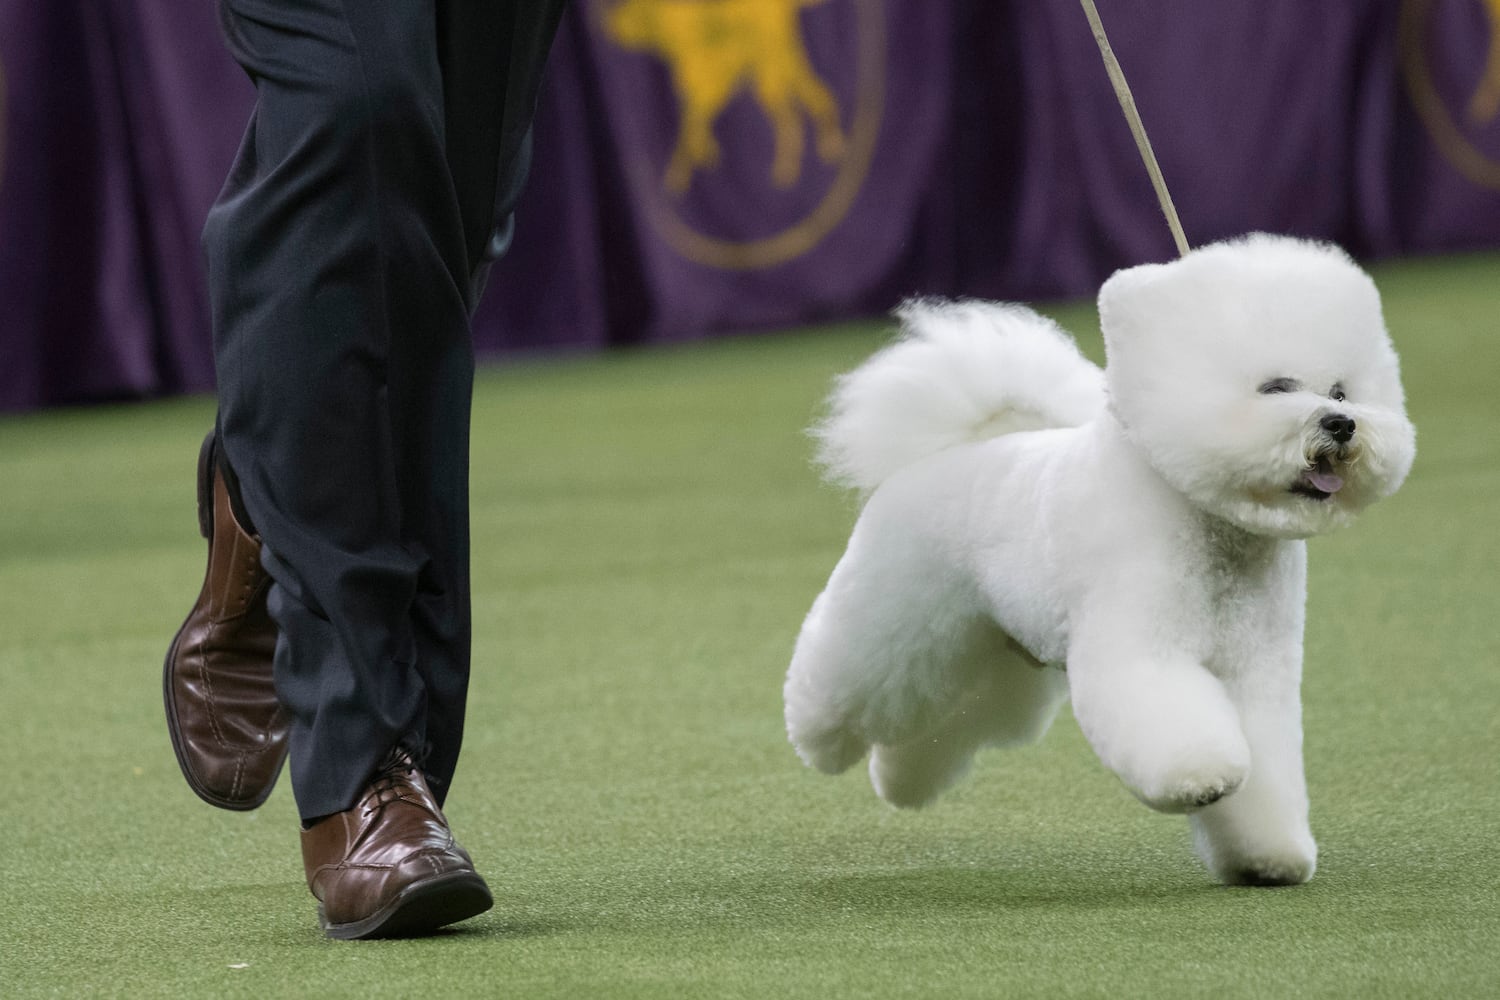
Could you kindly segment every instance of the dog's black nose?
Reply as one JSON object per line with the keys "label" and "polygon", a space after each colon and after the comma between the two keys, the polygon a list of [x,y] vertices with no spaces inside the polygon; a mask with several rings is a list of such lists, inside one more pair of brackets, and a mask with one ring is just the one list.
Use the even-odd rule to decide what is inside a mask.
{"label": "dog's black nose", "polygon": [[1356,427],[1354,419],[1342,414],[1331,414],[1321,418],[1320,427],[1329,434],[1335,442],[1346,443],[1353,437]]}

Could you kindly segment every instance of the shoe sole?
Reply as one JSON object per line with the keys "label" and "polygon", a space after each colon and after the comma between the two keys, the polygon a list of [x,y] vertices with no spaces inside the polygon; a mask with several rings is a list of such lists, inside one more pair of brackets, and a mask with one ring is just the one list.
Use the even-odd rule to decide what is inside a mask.
{"label": "shoe sole", "polygon": [[319,906],[319,923],[328,938],[343,940],[419,936],[488,911],[493,905],[493,898],[485,882],[475,872],[455,872],[414,883],[401,891],[391,902],[371,916],[362,920],[340,924],[329,923]]}
{"label": "shoe sole", "polygon": [[[274,789],[286,759],[285,749],[265,789],[251,799],[226,799],[204,788],[197,779],[189,764],[178,723],[178,716],[173,689],[173,669],[186,620],[174,637],[164,661],[163,674],[163,695],[167,725],[174,753],[186,783],[199,798],[213,806],[232,811],[251,811],[265,803]],[[200,531],[211,547],[213,543],[212,493],[214,469],[211,461],[214,437],[211,433],[201,446],[198,467],[198,482],[200,502]],[[200,499],[207,495],[210,500],[206,513]]]}

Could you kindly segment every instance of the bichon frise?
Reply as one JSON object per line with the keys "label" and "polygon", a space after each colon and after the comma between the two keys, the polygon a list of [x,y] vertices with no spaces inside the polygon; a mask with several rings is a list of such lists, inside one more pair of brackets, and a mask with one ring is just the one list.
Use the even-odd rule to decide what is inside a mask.
{"label": "bichon frise", "polygon": [[1309,880],[1317,862],[1302,766],[1300,706],[1307,538],[1339,527],[1402,484],[1414,458],[1414,429],[1405,414],[1398,367],[1373,281],[1339,249],[1283,237],[1256,235],[1200,248],[1173,262],[1132,267],[1110,277],[1098,298],[1109,365],[1101,372],[1054,323],[1021,306],[920,300],[902,307],[904,337],[840,380],[817,436],[830,477],[869,495],[845,552],[803,624],[783,691],[789,737],[806,764],[841,773],[871,751],[870,776],[879,796],[898,806],[923,806],[957,780],[980,747],[1025,744],[1044,734],[1065,696],[1097,756],[1146,804],[1163,812],[1189,812],[1197,852],[1214,875],[1228,884],[1290,884]]}

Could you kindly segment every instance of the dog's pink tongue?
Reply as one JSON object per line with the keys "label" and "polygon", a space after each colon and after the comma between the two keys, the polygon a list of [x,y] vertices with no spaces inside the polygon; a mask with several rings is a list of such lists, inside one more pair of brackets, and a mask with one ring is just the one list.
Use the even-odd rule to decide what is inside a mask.
{"label": "dog's pink tongue", "polygon": [[1330,494],[1338,492],[1343,486],[1343,479],[1335,473],[1314,469],[1305,473],[1306,480],[1319,491]]}

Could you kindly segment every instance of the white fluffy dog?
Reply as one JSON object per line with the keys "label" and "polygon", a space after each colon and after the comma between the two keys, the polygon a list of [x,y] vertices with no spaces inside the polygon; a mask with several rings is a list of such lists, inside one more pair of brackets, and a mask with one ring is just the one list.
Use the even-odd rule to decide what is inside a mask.
{"label": "white fluffy dog", "polygon": [[1300,683],[1305,608],[1306,538],[1339,527],[1402,484],[1414,458],[1414,435],[1375,285],[1340,249],[1283,237],[1257,235],[1197,249],[1179,260],[1121,270],[1104,283],[1098,300],[1109,365],[1101,372],[1054,323],[1020,306],[919,300],[901,309],[905,336],[837,383],[829,419],[816,430],[830,477],[869,494],[846,551],[801,629],[784,690],[788,733],[803,761],[827,773],[843,772],[873,748],[869,772],[878,794],[898,807],[925,805],[962,775],[979,747],[1036,741],[1069,695],[1081,730],[1105,765],[1152,809],[1189,813],[1197,851],[1213,874],[1228,884],[1289,884],[1309,880],[1316,863],[1301,756]]}

